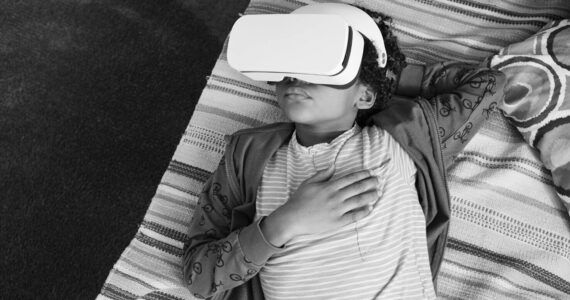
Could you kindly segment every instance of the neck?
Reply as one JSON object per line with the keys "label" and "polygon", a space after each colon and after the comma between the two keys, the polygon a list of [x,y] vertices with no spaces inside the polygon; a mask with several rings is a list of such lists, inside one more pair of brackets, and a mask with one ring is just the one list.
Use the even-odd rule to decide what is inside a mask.
{"label": "neck", "polygon": [[308,147],[321,143],[329,143],[342,134],[351,128],[352,128],[352,124],[349,126],[344,126],[336,128],[321,128],[314,126],[303,124],[296,124],[296,134],[298,142],[303,146]]}

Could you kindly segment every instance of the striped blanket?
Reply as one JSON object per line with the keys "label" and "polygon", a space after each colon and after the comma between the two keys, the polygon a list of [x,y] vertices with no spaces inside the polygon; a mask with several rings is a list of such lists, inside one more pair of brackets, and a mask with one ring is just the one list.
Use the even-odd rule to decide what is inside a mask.
{"label": "striped blanket", "polygon": [[[507,116],[494,112],[487,113],[489,120],[458,157],[450,173],[451,223],[447,248],[437,283],[438,296],[443,299],[570,299],[570,209],[564,205],[568,200],[568,153],[569,139],[560,128],[567,125],[570,100],[568,84],[570,59],[567,21],[562,20],[570,17],[570,3],[566,0],[537,1],[529,0],[505,0],[501,1],[473,0],[362,0],[345,2],[382,12],[393,17],[393,27],[410,62],[423,63],[456,60],[477,63],[489,58],[489,63],[502,69],[509,79],[506,101],[500,104]],[[188,228],[202,185],[217,165],[225,147],[224,136],[237,130],[285,120],[275,102],[272,88],[262,83],[250,81],[228,67],[224,49],[220,55],[183,136],[135,237],[110,272],[97,299],[194,299],[183,286],[181,270],[182,250]],[[284,0],[252,0],[245,13],[283,13],[316,1]],[[533,81],[537,72],[543,72],[542,81]]]}

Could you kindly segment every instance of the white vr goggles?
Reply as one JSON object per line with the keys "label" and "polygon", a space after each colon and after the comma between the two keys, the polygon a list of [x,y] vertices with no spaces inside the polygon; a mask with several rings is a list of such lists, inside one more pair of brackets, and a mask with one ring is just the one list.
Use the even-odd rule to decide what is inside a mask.
{"label": "white vr goggles", "polygon": [[378,53],[378,65],[383,68],[386,64],[387,56],[382,35],[377,25],[369,15],[357,8],[346,4],[332,3],[323,3],[304,6],[288,14],[245,15],[237,20],[231,31],[228,43],[227,56],[229,65],[251,79],[259,81],[280,82],[286,77],[290,77],[316,84],[345,85],[351,82],[357,77],[362,59],[364,44],[363,34],[373,43]]}

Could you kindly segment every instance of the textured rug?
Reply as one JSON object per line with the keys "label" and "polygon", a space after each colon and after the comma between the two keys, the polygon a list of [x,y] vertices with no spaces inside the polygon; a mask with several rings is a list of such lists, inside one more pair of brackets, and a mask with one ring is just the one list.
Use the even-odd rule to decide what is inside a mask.
{"label": "textured rug", "polygon": [[[187,124],[219,52],[232,20],[247,5],[246,1],[223,1],[207,6],[201,1],[175,1],[125,0],[103,1],[75,0],[0,0],[0,272],[0,299],[94,299],[110,269],[134,235]],[[226,21],[213,23],[215,17]]]}

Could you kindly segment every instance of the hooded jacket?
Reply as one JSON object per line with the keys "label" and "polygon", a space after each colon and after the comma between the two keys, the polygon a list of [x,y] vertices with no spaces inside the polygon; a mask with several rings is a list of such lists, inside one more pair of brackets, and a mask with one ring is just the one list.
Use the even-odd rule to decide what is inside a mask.
{"label": "hooded jacket", "polygon": [[[449,225],[450,204],[446,178],[447,170],[454,158],[465,146],[503,96],[504,76],[500,71],[457,63],[441,63],[426,68],[422,66],[411,66],[405,69],[400,76],[397,94],[385,109],[373,115],[367,122],[367,126],[379,126],[393,136],[413,160],[417,169],[416,187],[425,218],[429,257],[432,276],[435,282],[443,257]],[[257,273],[272,255],[282,250],[268,243],[261,232],[258,222],[254,222],[257,192],[267,161],[281,146],[289,142],[294,130],[294,123],[277,123],[266,126],[238,131],[228,138],[227,148],[218,168],[204,186],[194,213],[188,239],[185,244],[183,265],[184,281],[196,298],[229,299],[264,299],[262,287]],[[419,96],[412,100],[409,96]]]}

